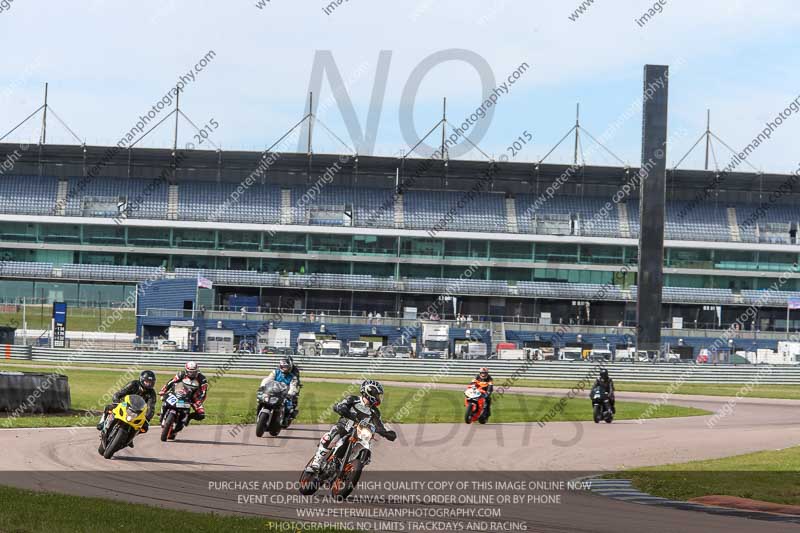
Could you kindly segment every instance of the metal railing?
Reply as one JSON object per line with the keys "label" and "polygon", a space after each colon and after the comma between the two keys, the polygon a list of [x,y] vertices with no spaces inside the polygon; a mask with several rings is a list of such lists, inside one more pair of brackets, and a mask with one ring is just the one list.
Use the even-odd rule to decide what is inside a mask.
{"label": "metal railing", "polygon": [[[766,384],[800,384],[800,366],[770,366],[771,372],[764,372],[765,365],[717,365],[609,363],[605,365],[617,381],[651,382],[726,383],[748,383],[758,376],[758,382]],[[318,374],[394,375],[429,377],[435,375],[462,377],[467,381],[473,377],[479,367],[487,364],[485,360],[437,360],[378,358],[327,357],[295,356],[295,361],[305,374]],[[32,348],[29,357],[32,361],[66,363],[76,365],[83,363],[104,364],[120,368],[131,366],[180,368],[185,362],[188,354],[179,352],[119,352],[111,354],[105,351]],[[589,362],[550,362],[514,360],[494,360],[489,363],[497,386],[503,386],[503,379],[512,377],[537,380],[579,381],[591,372],[596,372],[599,366]],[[194,353],[190,356],[210,375],[248,370],[268,372],[276,367],[279,357],[270,355]]]}

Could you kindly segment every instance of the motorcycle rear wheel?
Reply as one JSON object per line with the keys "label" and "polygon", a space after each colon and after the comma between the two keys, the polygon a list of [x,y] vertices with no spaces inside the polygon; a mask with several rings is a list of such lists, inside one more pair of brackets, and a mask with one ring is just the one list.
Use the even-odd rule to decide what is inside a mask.
{"label": "motorcycle rear wheel", "polygon": [[165,418],[161,433],[160,438],[162,442],[166,442],[170,434],[173,430],[174,420],[175,416],[174,412],[169,412]]}
{"label": "motorcycle rear wheel", "polygon": [[343,471],[334,481],[331,486],[331,493],[337,501],[343,501],[351,494],[358,482],[364,466],[360,460],[354,459],[345,465]]}

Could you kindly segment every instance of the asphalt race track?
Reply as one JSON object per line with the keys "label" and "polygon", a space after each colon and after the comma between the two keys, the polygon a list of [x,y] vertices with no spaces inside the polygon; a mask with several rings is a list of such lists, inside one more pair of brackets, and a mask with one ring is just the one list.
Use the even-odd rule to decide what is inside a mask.
{"label": "asphalt race track", "polygon": [[[767,449],[777,449],[800,444],[800,400],[738,399],[734,413],[720,419],[712,429],[707,426],[709,416],[620,422],[605,424],[561,422],[545,424],[492,424],[477,426],[446,424],[393,426],[400,436],[394,444],[378,438],[374,458],[361,479],[366,483],[389,479],[430,479],[571,480],[587,474],[633,467],[721,457]],[[196,425],[186,429],[175,442],[161,443],[155,430],[137,439],[135,449],[122,450],[112,461],[104,460],[97,452],[97,430],[90,428],[0,430],[2,483],[81,495],[119,498],[133,502],[197,510],[262,515],[277,518],[311,520],[299,517],[297,512],[308,504],[289,501],[295,490],[280,491],[285,497],[276,503],[238,498],[242,491],[211,488],[210,480],[295,480],[316,448],[318,438],[328,426],[299,426],[288,429],[278,437],[257,439],[252,425],[241,428]],[[562,491],[560,502],[510,503],[499,505],[505,519],[524,525],[526,531],[628,532],[663,531],[705,532],[798,531],[800,526],[751,520],[621,502],[579,490]],[[730,398],[675,395],[669,403],[693,406],[717,412]],[[336,505],[339,510],[406,506],[364,501],[373,491],[356,489],[354,501]],[[654,401],[661,395],[642,393],[617,393],[620,400]],[[410,530],[395,519],[383,522],[386,531]],[[563,396],[567,391],[527,389],[523,392]]]}

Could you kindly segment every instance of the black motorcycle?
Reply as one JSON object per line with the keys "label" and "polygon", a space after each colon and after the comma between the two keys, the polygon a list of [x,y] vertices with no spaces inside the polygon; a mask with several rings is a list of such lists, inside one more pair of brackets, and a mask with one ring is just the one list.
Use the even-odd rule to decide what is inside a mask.
{"label": "black motorcycle", "polygon": [[257,393],[257,399],[258,405],[257,409],[256,432],[257,437],[262,437],[265,431],[268,431],[271,436],[278,436],[282,429],[288,427],[291,423],[293,412],[293,407],[288,397],[289,386],[282,382],[272,381],[262,390],[260,387]]}
{"label": "black motorcycle", "polygon": [[603,420],[607,423],[612,423],[614,415],[612,410],[608,391],[603,387],[599,385],[595,385],[592,389],[590,395],[593,407],[593,419],[596,424]]}
{"label": "black motorcycle", "polygon": [[165,395],[163,399],[161,418],[161,441],[174,440],[178,432],[179,432],[188,425],[192,406],[192,398],[201,385],[198,382],[187,377],[181,381],[176,383]]}

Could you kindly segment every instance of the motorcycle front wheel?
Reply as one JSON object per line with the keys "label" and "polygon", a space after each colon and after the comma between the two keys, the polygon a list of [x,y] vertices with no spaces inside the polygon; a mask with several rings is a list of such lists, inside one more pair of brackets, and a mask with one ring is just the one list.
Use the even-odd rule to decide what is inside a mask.
{"label": "motorcycle front wheel", "polygon": [[270,435],[274,437],[278,436],[282,428],[282,409],[279,408],[271,410],[268,427],[268,431]]}
{"label": "motorcycle front wheel", "polygon": [[470,424],[472,423],[472,419],[475,408],[474,404],[470,403],[466,406],[466,408],[464,420],[466,424]]}
{"label": "motorcycle front wheel", "polygon": [[113,434],[109,442],[104,451],[103,455],[105,459],[111,459],[116,452],[126,444],[128,435],[126,430],[118,426],[113,430]]}
{"label": "motorcycle front wheel", "polygon": [[319,488],[320,482],[316,473],[309,471],[309,466],[307,466],[302,473],[299,482],[299,491],[301,494],[306,496],[314,494]]}
{"label": "motorcycle front wheel", "polygon": [[261,410],[258,415],[256,426],[256,437],[262,437],[266,429],[267,423],[268,421],[269,413],[263,410]]}
{"label": "motorcycle front wheel", "polygon": [[166,416],[164,420],[164,424],[162,428],[160,438],[162,442],[166,442],[172,431],[173,430],[175,414],[174,412],[169,412]]}
{"label": "motorcycle front wheel", "polygon": [[601,418],[601,413],[600,406],[596,403],[593,407],[593,419],[595,423],[599,423],[599,422]]}
{"label": "motorcycle front wheel", "polygon": [[331,493],[337,501],[344,501],[352,492],[357,484],[363,469],[363,464],[359,459],[355,459],[345,464],[343,471],[334,481],[331,486]]}

